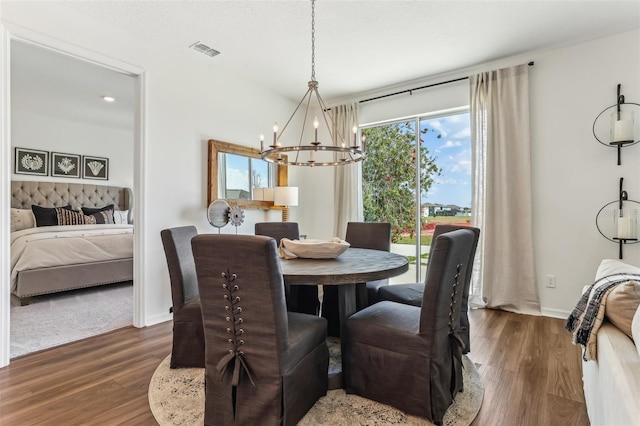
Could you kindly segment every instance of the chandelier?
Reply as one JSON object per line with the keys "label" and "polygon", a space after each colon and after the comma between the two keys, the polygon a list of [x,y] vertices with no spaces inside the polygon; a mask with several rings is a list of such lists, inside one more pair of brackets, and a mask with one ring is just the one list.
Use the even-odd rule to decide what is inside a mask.
{"label": "chandelier", "polygon": [[[358,145],[357,138],[358,124],[354,123],[351,135],[347,135],[340,131],[327,113],[328,110],[318,91],[318,82],[315,76],[315,0],[311,0],[312,7],[311,20],[311,44],[312,48],[311,63],[311,79],[308,83],[307,91],[282,129],[279,134],[277,122],[273,127],[273,142],[265,150],[264,141],[264,135],[260,135],[260,150],[261,158],[268,162],[286,165],[305,166],[333,166],[354,163],[364,159],[364,149]],[[286,146],[282,144],[283,136],[289,125],[299,111],[303,111],[302,128],[299,141],[297,145]],[[316,116],[313,121],[313,139],[304,143],[305,131],[305,124],[308,120],[311,104],[314,98],[321,115],[321,120]],[[318,138],[318,131],[321,121],[326,128],[330,139],[329,143],[322,143]],[[364,135],[362,141],[364,146]]]}

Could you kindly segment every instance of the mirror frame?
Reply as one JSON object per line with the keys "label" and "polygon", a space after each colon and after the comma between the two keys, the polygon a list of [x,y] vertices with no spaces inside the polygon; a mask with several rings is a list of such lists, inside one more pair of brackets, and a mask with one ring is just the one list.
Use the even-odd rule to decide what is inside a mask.
{"label": "mirror frame", "polygon": [[[229,153],[254,158],[261,158],[260,153],[258,149],[212,139],[208,141],[208,159],[207,192],[207,207],[213,201],[218,199],[218,173],[219,171],[217,158],[219,153]],[[270,209],[274,208],[274,201],[238,200],[223,199],[230,204],[245,209]],[[277,165],[277,186],[288,186],[288,169],[286,165]]]}

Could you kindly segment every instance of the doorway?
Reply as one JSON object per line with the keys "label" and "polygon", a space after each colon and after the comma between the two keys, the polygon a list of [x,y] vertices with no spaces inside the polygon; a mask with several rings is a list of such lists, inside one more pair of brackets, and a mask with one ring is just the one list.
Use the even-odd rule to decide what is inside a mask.
{"label": "doorway", "polygon": [[[0,181],[2,198],[0,204],[3,223],[9,223],[10,194],[8,190],[13,176],[12,154],[14,146],[19,146],[12,138],[7,123],[12,123],[12,107],[18,98],[11,95],[11,84],[8,71],[13,60],[11,53],[15,43],[36,47],[50,54],[58,55],[62,58],[71,59],[85,65],[89,65],[119,75],[124,75],[133,82],[129,93],[132,116],[133,130],[128,149],[129,171],[133,170],[133,176],[129,178],[137,200],[144,197],[143,178],[139,171],[144,165],[144,121],[145,117],[144,102],[144,70],[82,49],[26,30],[16,29],[9,33],[6,28],[2,28],[3,47],[2,52],[2,63],[3,73],[1,97],[2,105],[2,122],[5,123],[1,138],[3,172]],[[2,264],[3,275],[0,279],[0,315],[2,322],[0,329],[0,367],[9,364],[10,355],[10,283],[9,276],[10,236],[5,232],[0,243],[0,260]],[[137,232],[143,225],[135,229],[134,250],[136,259],[134,263],[133,308],[133,325],[139,327],[144,326],[144,290],[141,277],[144,273],[138,265],[138,259],[141,252],[143,230]],[[133,215],[134,219],[141,217],[144,206],[136,203],[136,210]],[[56,108],[55,113],[61,112]],[[33,114],[40,114],[34,110]]]}

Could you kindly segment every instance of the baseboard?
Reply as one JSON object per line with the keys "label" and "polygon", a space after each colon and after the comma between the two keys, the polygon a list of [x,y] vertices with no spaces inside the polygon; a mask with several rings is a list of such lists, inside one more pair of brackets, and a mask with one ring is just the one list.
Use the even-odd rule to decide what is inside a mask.
{"label": "baseboard", "polygon": [[571,312],[569,311],[562,310],[549,308],[541,308],[541,315],[543,316],[561,319],[567,319]]}
{"label": "baseboard", "polygon": [[145,324],[146,326],[150,326],[158,324],[163,322],[170,321],[173,319],[173,314],[169,313],[164,314],[159,314],[151,316],[146,318]]}

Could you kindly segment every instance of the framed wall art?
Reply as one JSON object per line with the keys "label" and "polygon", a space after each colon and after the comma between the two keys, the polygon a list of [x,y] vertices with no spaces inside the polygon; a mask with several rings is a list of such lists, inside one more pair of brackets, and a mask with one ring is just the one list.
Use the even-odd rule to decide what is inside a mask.
{"label": "framed wall art", "polygon": [[47,151],[43,151],[26,148],[21,148],[15,147],[15,156],[14,173],[19,174],[46,176],[48,175],[48,164],[49,154]]}
{"label": "framed wall art", "polygon": [[83,168],[82,177],[86,179],[91,179],[108,180],[108,171],[109,163],[108,158],[97,157],[87,156],[83,156]]}
{"label": "framed wall art", "polygon": [[63,153],[51,152],[51,176],[57,177],[80,178],[80,169],[81,167],[80,162],[81,156],[79,155]]}

